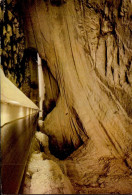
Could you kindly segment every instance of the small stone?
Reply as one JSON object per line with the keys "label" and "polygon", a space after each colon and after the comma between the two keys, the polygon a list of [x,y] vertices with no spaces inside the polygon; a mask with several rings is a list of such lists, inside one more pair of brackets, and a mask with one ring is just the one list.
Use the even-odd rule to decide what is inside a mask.
{"label": "small stone", "polygon": [[98,187],[98,184],[97,183],[93,183],[89,185],[92,187]]}
{"label": "small stone", "polygon": [[102,188],[106,187],[105,186],[103,182],[100,186]]}

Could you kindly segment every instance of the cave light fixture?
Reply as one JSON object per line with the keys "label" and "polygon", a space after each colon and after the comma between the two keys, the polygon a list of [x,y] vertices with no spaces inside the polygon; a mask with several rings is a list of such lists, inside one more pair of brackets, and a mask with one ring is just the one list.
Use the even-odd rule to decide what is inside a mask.
{"label": "cave light fixture", "polygon": [[9,103],[12,104],[20,105],[20,103],[16,101],[10,100]]}

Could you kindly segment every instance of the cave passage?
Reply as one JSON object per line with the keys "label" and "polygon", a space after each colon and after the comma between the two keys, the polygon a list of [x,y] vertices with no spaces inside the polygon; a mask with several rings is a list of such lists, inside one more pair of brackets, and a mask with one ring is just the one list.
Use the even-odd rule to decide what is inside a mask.
{"label": "cave passage", "polygon": [[7,194],[132,194],[132,0],[73,0],[2,0],[0,3],[0,22],[1,46],[0,50],[1,58],[0,70],[1,90],[1,151],[2,193]]}

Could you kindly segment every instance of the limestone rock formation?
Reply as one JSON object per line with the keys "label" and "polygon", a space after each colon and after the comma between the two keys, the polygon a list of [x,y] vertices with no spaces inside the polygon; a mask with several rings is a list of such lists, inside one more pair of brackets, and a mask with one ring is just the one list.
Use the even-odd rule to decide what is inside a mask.
{"label": "limestone rock formation", "polygon": [[[74,193],[73,187],[72,186],[68,178],[67,178],[65,170],[63,165],[60,166],[60,163],[55,157],[51,155],[48,149],[48,137],[42,133],[38,132],[36,132],[35,136],[34,141],[31,148],[32,148],[27,167],[23,184],[23,189],[22,193],[27,194],[70,194]],[[41,152],[40,148],[40,144],[44,149],[44,152]]]}
{"label": "limestone rock formation", "polygon": [[56,81],[50,71],[47,65],[46,61],[43,60],[42,63],[43,74],[44,78],[45,88],[45,96],[43,106],[43,118],[44,120],[47,115],[47,114],[51,112],[56,105],[56,102],[58,98],[59,94],[59,89]]}
{"label": "limestone rock formation", "polygon": [[[109,154],[118,157],[129,159],[132,147],[131,133],[132,125],[132,103],[131,99],[132,95],[131,80],[131,7],[131,1],[113,1],[109,0],[105,1],[102,0],[98,1],[90,0],[92,1],[43,1],[34,0],[32,4],[29,0],[23,7],[26,38],[27,46],[37,49],[41,58],[45,60],[50,71],[57,83],[59,88],[59,96],[55,108],[47,116],[44,122],[44,131],[50,131],[52,135],[57,140],[60,150],[64,145],[63,137],[72,146],[77,147],[87,139],[94,142],[94,146],[97,147],[101,155]],[[55,127],[57,130],[57,135],[54,131]],[[125,35],[127,38],[123,39]],[[60,117],[60,111],[62,117]],[[60,133],[60,139],[58,137]]]}
{"label": "limestone rock formation", "polygon": [[[86,144],[86,145],[81,146],[78,150],[73,153],[70,157],[65,160],[65,164],[67,169],[67,174],[70,179],[73,186],[77,194],[114,194],[131,194],[132,190],[131,188],[132,184],[132,173],[131,169],[128,165],[127,162],[120,158],[117,158],[107,155],[100,157],[100,154],[94,149],[93,144],[87,143]],[[89,153],[86,151],[90,151]]]}
{"label": "limestone rock formation", "polygon": [[[54,1],[33,0],[33,2],[29,1],[23,3],[23,13],[27,47],[35,48],[38,52],[41,58],[45,61],[47,66],[57,85],[52,91],[55,95],[55,91],[58,87],[58,99],[54,98],[55,103],[51,110],[45,114],[44,121],[40,129],[50,137],[50,150],[58,157],[62,159],[66,158],[71,152],[81,146],[77,151],[73,153],[67,163],[70,178],[74,186],[78,193],[80,187],[80,193],[94,193],[98,192],[109,193],[117,192],[124,193],[129,193],[132,182],[130,177],[132,165],[132,62],[132,44],[132,24],[131,20],[132,10],[132,4],[130,0],[98,0],[81,1],[77,0],[73,1],[69,0],[63,1],[58,0]],[[119,183],[115,182],[118,172],[120,176]],[[91,167],[90,171],[87,167]],[[125,183],[124,187],[121,185]]]}
{"label": "limestone rock formation", "polygon": [[[40,131],[49,136],[49,146],[51,153],[58,158],[63,159],[67,169],[67,173],[76,192],[77,193],[132,193],[131,187],[132,185],[132,1],[130,0],[32,0],[18,1],[21,6],[23,21],[26,47],[29,51],[32,49],[37,52],[43,61],[43,66],[45,85],[44,116],[40,126]],[[36,180],[38,174],[36,171],[31,185],[32,190],[37,193],[35,185],[39,188],[40,184]],[[45,166],[41,165],[38,167],[43,171],[48,163],[55,164],[50,161],[45,161]],[[42,152],[40,147],[43,142],[42,141],[34,146]],[[42,183],[46,181],[40,175],[40,179]],[[38,153],[36,158],[43,158]],[[57,168],[59,173],[61,169]],[[8,38],[4,42],[8,42]]]}

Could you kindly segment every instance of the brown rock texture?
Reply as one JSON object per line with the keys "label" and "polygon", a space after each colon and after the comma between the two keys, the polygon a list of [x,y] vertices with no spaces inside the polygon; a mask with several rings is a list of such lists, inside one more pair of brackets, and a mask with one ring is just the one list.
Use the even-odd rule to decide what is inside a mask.
{"label": "brown rock texture", "polygon": [[44,116],[44,120],[40,126],[40,130],[49,136],[49,147],[52,153],[57,157],[64,159],[71,154],[71,156],[65,160],[69,177],[77,194],[78,193],[132,193],[132,91],[132,2],[128,0],[62,0],[29,0],[25,1],[21,1],[21,5],[24,25],[25,40],[27,49],[32,48],[36,50],[45,63],[43,68],[46,87],[44,106],[45,111]]}
{"label": "brown rock texture", "polygon": [[[57,83],[59,88],[59,97],[53,110],[49,113],[44,121],[44,126],[45,130],[53,132],[56,127],[59,133],[75,146],[79,144],[81,139],[83,141],[89,138],[89,142],[92,140],[101,153],[122,157],[127,153],[128,157],[131,151],[131,134],[132,122],[131,118],[132,112],[132,105],[131,98],[132,94],[131,81],[131,9],[131,1],[87,1],[43,1],[34,0],[33,2],[27,1],[27,4],[23,6],[26,38],[27,46],[37,49],[41,58],[45,60],[50,71]],[[64,132],[61,123],[64,119],[67,124]],[[79,138],[74,140],[75,136]],[[126,35],[126,39],[122,38]],[[56,123],[54,127],[54,119]]]}
{"label": "brown rock texture", "polygon": [[132,10],[132,5],[131,1],[111,0],[106,1],[102,0],[96,1],[97,0],[51,1],[33,0],[35,1],[28,1],[23,3],[23,12],[27,47],[32,47],[37,50],[41,58],[45,61],[47,66],[57,85],[52,91],[57,94],[55,91],[58,86],[58,99],[54,98],[56,102],[41,124],[40,130],[50,136],[50,150],[58,157],[62,159],[66,158],[73,150],[77,149],[66,162],[69,176],[77,193],[130,193],[132,184],[131,172],[132,164],[132,68],[131,60],[132,48],[132,24],[131,20]]}
{"label": "brown rock texture", "polygon": [[77,194],[131,194],[132,192],[131,185],[132,187],[132,172],[126,161],[125,162],[122,158],[118,158],[107,155],[103,156],[100,156],[99,152],[93,148],[93,144],[87,143],[86,144],[86,145],[81,146],[78,150],[73,153],[70,157],[65,160],[65,164],[67,169],[67,174],[70,179],[73,186]]}

